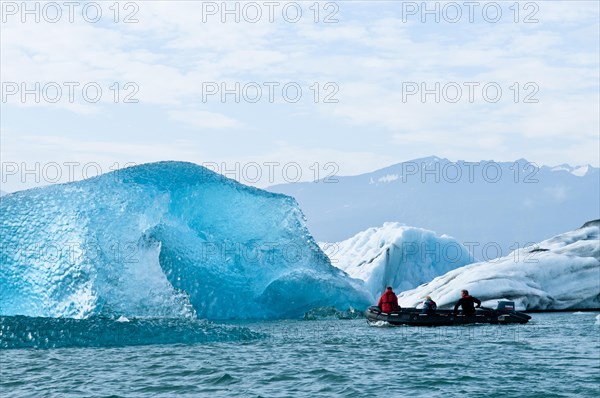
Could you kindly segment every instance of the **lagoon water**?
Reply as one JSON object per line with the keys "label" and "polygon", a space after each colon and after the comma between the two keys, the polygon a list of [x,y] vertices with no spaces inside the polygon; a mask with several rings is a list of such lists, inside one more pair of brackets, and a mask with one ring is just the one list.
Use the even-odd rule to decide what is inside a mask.
{"label": "lagoon water", "polygon": [[600,395],[600,326],[594,312],[534,314],[528,325],[480,325],[430,328],[369,326],[364,319],[342,320],[337,319],[254,322],[214,324],[203,321],[98,319],[80,321],[17,317],[0,317],[0,397],[85,396],[160,396],[269,397],[308,396],[314,397],[417,396],[440,397],[445,396],[594,397]]}

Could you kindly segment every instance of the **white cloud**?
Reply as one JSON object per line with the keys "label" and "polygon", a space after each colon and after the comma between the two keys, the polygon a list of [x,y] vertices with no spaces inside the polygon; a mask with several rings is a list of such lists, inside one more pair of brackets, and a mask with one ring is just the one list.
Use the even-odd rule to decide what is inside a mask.
{"label": "white cloud", "polygon": [[[128,160],[129,152],[143,146],[144,159],[207,159],[188,148],[202,148],[216,160],[232,161],[301,159],[304,163],[335,161],[346,174],[365,172],[395,162],[433,153],[441,156],[477,160],[484,158],[514,159],[520,157],[548,164],[569,162],[599,165],[598,29],[598,2],[539,2],[539,24],[464,24],[401,22],[396,5],[380,2],[340,2],[339,24],[313,23],[309,9],[301,23],[222,23],[218,20],[202,23],[201,2],[144,2],[139,2],[138,24],[44,23],[22,24],[16,19],[2,25],[1,52],[2,81],[100,82],[107,91],[99,103],[3,103],[3,132],[13,130],[33,139],[2,139],[2,155],[10,154],[10,159],[30,159],[48,149],[71,155],[80,149],[86,157]],[[338,104],[303,102],[298,104],[264,103],[249,108],[232,104],[203,104],[201,109],[191,109],[190,104],[200,103],[203,82],[300,81],[309,97],[311,83],[333,81],[339,85]],[[492,105],[479,98],[475,103],[402,101],[402,82],[441,82],[498,82],[505,92],[501,101]],[[139,103],[125,112],[112,105],[111,83],[137,82]],[[514,103],[510,87],[515,83],[535,82],[539,87],[539,104]],[[128,127],[141,124],[150,116],[162,122],[159,133],[145,144],[137,144]],[[99,136],[77,137],[89,124],[100,125],[96,131],[112,131],[113,143]],[[226,139],[189,134],[189,128],[226,131]],[[30,125],[29,121],[47,115],[47,126]],[[125,117],[117,132],[107,121]],[[64,108],[78,117],[65,117]],[[272,137],[283,138],[285,144],[275,142]]]}
{"label": "white cloud", "polygon": [[171,119],[188,124],[194,127],[202,129],[222,129],[240,127],[241,123],[236,120],[221,114],[207,111],[189,110],[175,110],[167,112]]}

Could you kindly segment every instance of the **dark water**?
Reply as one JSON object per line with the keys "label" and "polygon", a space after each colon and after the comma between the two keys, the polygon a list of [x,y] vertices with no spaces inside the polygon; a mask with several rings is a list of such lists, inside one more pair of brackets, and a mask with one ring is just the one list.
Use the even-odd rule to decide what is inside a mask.
{"label": "dark water", "polygon": [[347,320],[285,321],[219,325],[198,321],[148,321],[116,322],[112,320],[70,321],[61,325],[46,319],[1,318],[0,397],[83,396],[160,396],[277,397],[300,396],[322,397],[409,396],[457,396],[594,397],[600,395],[600,330],[595,313],[547,313],[535,315],[528,325],[441,327],[435,328],[369,327],[363,319]]}

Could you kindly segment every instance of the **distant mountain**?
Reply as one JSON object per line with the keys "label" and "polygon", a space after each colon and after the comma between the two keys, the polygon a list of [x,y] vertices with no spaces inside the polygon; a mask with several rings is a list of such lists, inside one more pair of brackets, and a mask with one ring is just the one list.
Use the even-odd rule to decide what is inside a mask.
{"label": "distant mountain", "polygon": [[567,165],[553,167],[537,166],[523,159],[512,162],[496,162],[490,161],[472,162],[462,161],[454,162],[434,156],[396,164],[373,172],[356,176],[335,177],[315,182],[284,184],[273,186],[268,190],[294,196],[307,217],[309,230],[318,241],[334,242],[344,240],[360,231],[392,221],[451,235],[467,247],[479,259],[488,259],[505,255],[515,249],[576,227],[586,220],[600,218],[600,170],[589,165],[574,167]]}

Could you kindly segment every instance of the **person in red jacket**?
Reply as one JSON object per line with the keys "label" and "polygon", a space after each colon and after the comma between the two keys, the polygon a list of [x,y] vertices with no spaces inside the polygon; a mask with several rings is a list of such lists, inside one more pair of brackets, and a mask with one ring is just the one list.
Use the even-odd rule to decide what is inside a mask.
{"label": "person in red jacket", "polygon": [[390,313],[388,312],[398,311],[400,308],[398,304],[398,300],[396,294],[393,292],[392,287],[388,286],[386,290],[380,298],[377,306],[381,309],[382,312]]}

